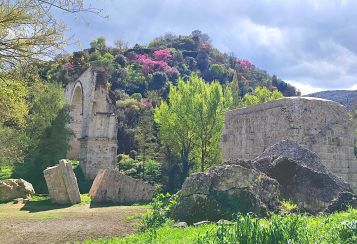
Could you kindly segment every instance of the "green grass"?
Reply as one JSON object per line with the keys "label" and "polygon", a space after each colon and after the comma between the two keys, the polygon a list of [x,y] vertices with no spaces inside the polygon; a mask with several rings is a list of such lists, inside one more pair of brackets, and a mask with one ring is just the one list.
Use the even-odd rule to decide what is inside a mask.
{"label": "green grass", "polygon": [[13,171],[13,166],[8,164],[0,164],[0,180],[8,179],[11,178]]}
{"label": "green grass", "polygon": [[87,244],[98,243],[202,243],[243,243],[247,244],[264,243],[324,243],[328,244],[337,243],[357,243],[357,209],[351,209],[345,212],[336,213],[329,215],[312,216],[291,214],[289,215],[275,215],[269,219],[257,218],[253,216],[242,216],[238,217],[234,225],[220,225],[212,224],[195,227],[179,228],[171,227],[172,223],[160,228],[137,233],[123,238],[110,238],[98,240],[88,240],[83,243]]}

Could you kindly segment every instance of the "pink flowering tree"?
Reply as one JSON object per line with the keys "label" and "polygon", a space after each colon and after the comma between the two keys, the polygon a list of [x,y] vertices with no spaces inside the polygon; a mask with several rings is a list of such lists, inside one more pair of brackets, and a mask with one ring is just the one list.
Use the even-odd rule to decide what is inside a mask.
{"label": "pink flowering tree", "polygon": [[254,65],[247,60],[243,59],[238,59],[237,61],[240,65],[243,70],[252,69],[255,67]]}
{"label": "pink flowering tree", "polygon": [[73,70],[74,68],[73,64],[69,61],[67,61],[64,65],[64,67],[68,72]]}
{"label": "pink flowering tree", "polygon": [[154,59],[160,61],[167,61],[171,59],[172,57],[172,55],[170,51],[166,49],[162,50],[158,50],[153,53]]}
{"label": "pink flowering tree", "polygon": [[159,71],[164,72],[168,74],[178,74],[178,70],[174,67],[172,67],[167,63],[172,57],[171,53],[167,50],[158,50],[154,52],[153,57],[153,58],[150,57],[146,54],[141,54],[136,56],[138,63],[142,65],[142,70],[144,74],[149,74]]}

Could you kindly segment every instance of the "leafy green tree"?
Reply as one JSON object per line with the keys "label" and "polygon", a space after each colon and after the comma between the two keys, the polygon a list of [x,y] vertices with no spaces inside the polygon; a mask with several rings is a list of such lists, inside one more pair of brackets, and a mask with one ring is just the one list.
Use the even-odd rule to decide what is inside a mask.
{"label": "leafy green tree", "polygon": [[216,80],[220,81],[220,83],[224,84],[227,78],[228,71],[224,64],[211,64],[209,68],[209,80]]}
{"label": "leafy green tree", "polygon": [[282,93],[277,90],[271,91],[265,87],[256,87],[253,93],[249,93],[245,94],[243,98],[240,106],[243,107],[250,106],[261,103],[278,99],[283,97]]}
{"label": "leafy green tree", "polygon": [[26,150],[26,154],[23,164],[16,164],[16,170],[15,175],[30,181],[38,192],[46,192],[46,186],[42,172],[46,167],[51,166],[57,163],[60,158],[65,158],[68,148],[68,143],[70,132],[66,125],[69,121],[69,112],[64,99],[64,93],[60,84],[54,84],[38,82],[31,87],[28,101],[30,110],[27,120],[27,124],[25,131],[28,140],[28,144]]}
{"label": "leafy green tree", "polygon": [[232,82],[228,84],[229,89],[230,88],[232,95],[232,108],[234,108],[239,107],[242,101],[242,99],[240,95],[239,81],[238,80],[236,72],[233,77],[233,78]]}
{"label": "leafy green tree", "polygon": [[217,82],[210,84],[205,83],[203,79],[193,74],[187,82],[179,78],[177,87],[170,84],[169,102],[161,102],[161,106],[154,110],[154,117],[159,129],[159,137],[162,143],[169,148],[172,152],[180,157],[181,165],[181,183],[188,176],[190,167],[194,166],[194,162],[198,163],[202,172],[205,168],[209,156],[215,156],[211,153],[219,151],[219,138],[223,128],[223,113],[229,106],[231,102],[231,94],[229,89],[223,96],[222,86]]}

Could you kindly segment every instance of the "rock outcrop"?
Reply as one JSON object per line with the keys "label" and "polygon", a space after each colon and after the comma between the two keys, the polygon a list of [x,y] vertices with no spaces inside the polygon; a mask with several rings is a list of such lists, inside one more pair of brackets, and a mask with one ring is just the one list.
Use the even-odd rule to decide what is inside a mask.
{"label": "rock outcrop", "polygon": [[330,205],[332,201],[338,197],[341,192],[351,192],[352,190],[349,185],[340,178],[330,172],[325,166],[317,154],[306,148],[300,145],[296,141],[288,140],[284,140],[266,149],[263,154],[253,161],[253,167],[259,170],[280,183],[281,198],[289,199],[296,203],[300,208],[313,213],[324,211]]}
{"label": "rock outcrop", "polygon": [[71,163],[66,160],[60,160],[58,165],[51,167],[47,168],[44,172],[45,179],[47,184],[49,195],[52,202],[58,204],[75,204],[81,202],[79,190],[76,177],[73,171]]}
{"label": "rock outcrop", "polygon": [[35,193],[32,184],[22,179],[7,179],[5,180],[0,180],[0,202],[5,202],[13,200],[17,198],[26,198],[30,196]]}
{"label": "rock outcrop", "polygon": [[103,203],[107,202],[116,203],[126,203],[141,202],[150,201],[152,198],[154,190],[153,186],[149,184],[144,182],[122,174],[116,169],[107,169],[99,171],[94,181],[90,190],[89,195],[91,196],[92,202],[97,203]]}
{"label": "rock outcrop", "polygon": [[191,223],[204,220],[216,221],[222,218],[230,219],[238,212],[244,213],[253,212],[259,215],[265,215],[266,211],[280,211],[280,200],[286,199],[291,200],[298,205],[299,209],[311,213],[326,212],[345,208],[349,204],[355,204],[357,198],[353,194],[350,186],[340,178],[333,174],[326,168],[317,154],[291,140],[284,140],[267,149],[258,157],[252,161],[232,160],[225,162],[219,166],[212,167],[207,173],[197,173],[187,178],[178,194],[178,203],[172,210],[171,214],[174,219]]}
{"label": "rock outcrop", "polygon": [[231,219],[233,214],[240,212],[244,213],[253,212],[261,215],[265,215],[267,211],[273,211],[278,208],[279,186],[277,181],[256,170],[244,167],[237,164],[226,164],[210,168],[208,173],[198,173],[188,177],[184,183],[180,192],[178,193],[179,197],[179,202],[173,209],[171,214],[173,218],[181,221],[185,221],[191,224],[203,220],[217,221],[221,219]]}

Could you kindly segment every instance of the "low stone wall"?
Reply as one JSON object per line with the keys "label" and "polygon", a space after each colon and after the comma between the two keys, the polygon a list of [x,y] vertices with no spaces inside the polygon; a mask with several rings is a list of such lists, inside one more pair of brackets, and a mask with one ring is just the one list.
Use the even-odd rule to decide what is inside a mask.
{"label": "low stone wall", "polygon": [[58,165],[48,168],[44,170],[44,174],[48,189],[50,198],[53,203],[62,204],[75,204],[81,202],[79,190],[76,177],[73,171],[71,164],[65,160],[60,160]]}
{"label": "low stone wall", "polygon": [[353,190],[357,193],[357,162],[354,152],[354,126],[353,122],[349,116],[346,108],[338,103],[331,101],[322,99],[305,97],[292,97],[277,100],[246,108],[238,109],[230,111],[225,114],[225,127],[221,140],[223,161],[234,159],[252,160],[262,153],[268,147],[284,139],[291,139],[296,141],[317,153],[327,168],[350,184]]}

